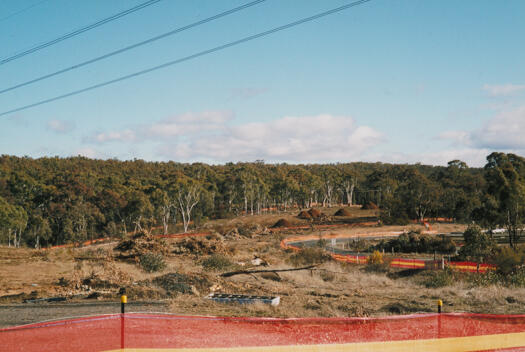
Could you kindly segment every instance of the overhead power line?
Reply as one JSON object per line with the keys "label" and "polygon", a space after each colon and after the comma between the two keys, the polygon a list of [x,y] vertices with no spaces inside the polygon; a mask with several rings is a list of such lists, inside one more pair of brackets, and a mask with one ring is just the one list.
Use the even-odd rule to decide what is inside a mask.
{"label": "overhead power line", "polygon": [[0,60],[0,65],[4,64],[40,50],[63,41],[73,37],[90,30],[98,27],[135,12],[150,6],[163,0],[149,0],[131,8],[118,13],[111,16],[98,21],[92,24],[70,32],[52,40],[39,44],[31,48],[18,53],[6,58]]}
{"label": "overhead power line", "polygon": [[370,1],[372,0],[360,0],[308,17],[253,35],[203,51],[159,65],[130,74],[104,82],[71,92],[14,109],[0,113],[0,117],[10,114],[52,102],[62,99],[106,86],[132,78],[139,76],[193,59],[222,50],[253,40],[308,22],[333,14]]}
{"label": "overhead power line", "polygon": [[38,82],[82,67],[125,52],[153,42],[181,32],[198,26],[242,10],[263,2],[267,0],[256,0],[210,17],[170,31],[151,38],[140,42],[100,56],[74,65],[39,77],[22,83],[17,84],[8,88],[2,89],[0,91],[1,94]]}
{"label": "overhead power line", "polygon": [[50,1],[48,0],[42,0],[38,2],[28,6],[11,14],[4,17],[0,18],[0,22],[6,21],[7,20],[18,15],[27,11],[45,2]]}

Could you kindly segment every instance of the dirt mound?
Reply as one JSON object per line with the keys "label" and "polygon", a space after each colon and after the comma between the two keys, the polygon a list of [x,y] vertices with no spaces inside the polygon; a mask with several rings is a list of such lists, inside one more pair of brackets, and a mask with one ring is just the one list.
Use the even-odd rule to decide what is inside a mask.
{"label": "dirt mound", "polygon": [[344,208],[340,208],[334,215],[335,216],[350,216],[352,215],[348,210]]}
{"label": "dirt mound", "polygon": [[280,219],[271,227],[275,228],[284,227],[291,227],[293,226],[288,220],[284,219]]}
{"label": "dirt mound", "polygon": [[311,219],[312,217],[308,211],[302,210],[298,215],[299,218],[304,219]]}
{"label": "dirt mound", "polygon": [[155,278],[151,281],[153,284],[165,290],[168,296],[173,296],[179,293],[190,294],[194,294],[198,295],[200,291],[204,291],[208,289],[211,285],[209,281],[206,277],[202,276],[185,274],[173,272]]}
{"label": "dirt mound", "polygon": [[191,238],[186,238],[179,242],[173,245],[173,253],[178,254],[189,254],[210,255],[216,253],[225,253],[226,249],[224,245],[221,241],[215,240],[210,240],[201,238],[197,238],[189,237]]}
{"label": "dirt mound", "polygon": [[308,212],[311,217],[315,219],[319,218],[323,216],[323,213],[317,209],[311,208]]}
{"label": "dirt mound", "polygon": [[153,253],[168,254],[168,248],[164,240],[156,238],[149,233],[144,231],[145,232],[140,232],[134,235],[132,239],[120,241],[114,249],[121,252],[128,252],[128,257],[137,257],[145,253]]}
{"label": "dirt mound", "polygon": [[370,201],[370,202],[367,203],[362,206],[362,209],[367,210],[374,210],[378,209],[378,206],[374,203]]}

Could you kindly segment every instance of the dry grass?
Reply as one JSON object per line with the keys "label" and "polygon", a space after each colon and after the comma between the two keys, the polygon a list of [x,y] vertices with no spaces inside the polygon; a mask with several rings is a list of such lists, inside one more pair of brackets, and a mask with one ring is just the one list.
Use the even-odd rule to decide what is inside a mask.
{"label": "dry grass", "polygon": [[[114,244],[99,245],[82,249],[62,249],[39,253],[35,250],[0,247],[0,296],[36,291],[39,297],[48,297],[59,294],[83,292],[58,285],[59,278],[63,277],[72,282],[93,275],[103,280],[114,280],[118,277],[119,284],[130,288],[128,296],[130,300],[154,299],[166,297],[151,282],[158,276],[173,273],[184,274],[193,277],[205,277],[209,284],[190,294],[178,294],[171,300],[170,309],[173,313],[189,315],[306,317],[319,316],[363,316],[435,311],[437,298],[444,300],[444,311],[465,311],[514,314],[525,313],[525,289],[507,288],[498,286],[474,287],[464,282],[455,282],[450,286],[439,288],[426,288],[421,283],[426,278],[422,272],[407,276],[376,272],[367,272],[364,266],[346,265],[331,261],[323,263],[314,270],[262,274],[238,275],[227,278],[220,277],[220,272],[208,272],[203,269],[202,262],[206,255],[191,251],[180,253],[175,250],[180,240],[171,239],[167,242],[166,268],[158,273],[147,273],[140,269],[134,259],[119,259],[113,250]],[[298,209],[289,212],[257,216],[244,216],[229,220],[212,221],[205,228],[224,231],[236,227],[254,228],[259,232],[230,238],[218,236],[217,244],[238,268],[261,269],[250,264],[253,257],[259,257],[269,264],[269,268],[279,269],[290,268],[289,259],[292,254],[281,250],[278,243],[287,235],[310,234],[319,235],[328,233],[347,234],[361,234],[380,231],[401,231],[409,228],[404,226],[392,226],[351,228],[347,227],[335,228],[325,231],[305,231],[271,234],[264,232],[264,227],[269,227],[282,217],[295,224],[307,224],[308,220],[297,219]],[[202,298],[212,291],[217,292],[262,295],[279,295],[282,303],[277,307],[262,304],[242,305],[216,303]],[[466,226],[451,224],[434,224],[433,231],[461,231]],[[356,217],[373,216],[375,211],[347,208]],[[114,287],[105,295],[107,299],[118,300],[118,287]],[[330,217],[339,207],[321,210]],[[37,310],[34,320],[39,320]]]}

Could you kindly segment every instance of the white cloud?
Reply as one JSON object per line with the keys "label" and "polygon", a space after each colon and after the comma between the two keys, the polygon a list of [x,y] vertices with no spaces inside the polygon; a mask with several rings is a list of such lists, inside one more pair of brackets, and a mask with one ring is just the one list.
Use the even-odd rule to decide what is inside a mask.
{"label": "white cloud", "polygon": [[498,85],[494,85],[486,84],[483,86],[483,90],[487,92],[490,96],[494,97],[505,96],[510,96],[519,92],[525,90],[525,85],[508,84]]}
{"label": "white cloud", "polygon": [[209,133],[211,131],[217,131],[223,129],[226,125],[233,117],[233,113],[229,111],[206,111],[198,113],[187,113],[173,116],[163,120],[146,125],[142,125],[124,129],[119,131],[100,132],[84,139],[84,142],[101,144],[99,143],[115,142],[134,143],[146,140],[152,140],[157,141],[165,139],[172,139],[175,137],[190,136]]}
{"label": "white cloud", "polygon": [[132,142],[136,140],[136,132],[130,129],[127,129],[122,131],[116,131],[104,133],[98,133],[91,139],[95,142],[102,143],[118,141],[119,142]]}
{"label": "white cloud", "polygon": [[501,112],[491,119],[480,129],[472,133],[470,138],[476,146],[492,149],[525,149],[525,105],[524,105],[512,110]]}
{"label": "white cloud", "polygon": [[183,160],[243,161],[261,159],[270,161],[307,162],[320,162],[343,161],[361,159],[362,154],[383,141],[383,134],[367,126],[357,126],[353,118],[346,116],[336,116],[325,114],[324,115],[297,117],[286,117],[268,122],[257,122],[225,127],[221,132],[205,136],[196,136],[183,142],[160,146],[159,150],[166,158]]}
{"label": "white cloud", "polygon": [[233,113],[229,111],[206,111],[198,113],[188,113],[177,115],[159,122],[141,128],[144,132],[144,138],[164,138],[181,136],[185,135],[194,134],[221,129],[231,120],[233,119]]}
{"label": "white cloud", "polygon": [[82,156],[93,159],[98,158],[100,157],[99,153],[95,150],[91,148],[81,148],[74,153],[73,156]]}
{"label": "white cloud", "polygon": [[450,130],[452,131],[447,131],[443,132],[438,135],[438,139],[446,140],[450,140],[451,141],[455,144],[464,145],[471,145],[471,137],[469,132],[464,131],[460,131]]}
{"label": "white cloud", "polygon": [[62,120],[58,120],[54,119],[47,122],[47,128],[51,130],[58,133],[66,133],[72,131],[74,128],[74,124],[71,122]]}
{"label": "white cloud", "polygon": [[525,104],[516,108],[499,112],[478,129],[471,131],[447,131],[440,134],[438,138],[451,140],[457,148],[439,153],[428,155],[428,159],[438,161],[441,159],[447,160],[458,159],[466,161],[469,165],[477,166],[481,166],[485,164],[485,157],[491,152],[496,150],[504,152],[510,152],[522,155],[525,154]]}

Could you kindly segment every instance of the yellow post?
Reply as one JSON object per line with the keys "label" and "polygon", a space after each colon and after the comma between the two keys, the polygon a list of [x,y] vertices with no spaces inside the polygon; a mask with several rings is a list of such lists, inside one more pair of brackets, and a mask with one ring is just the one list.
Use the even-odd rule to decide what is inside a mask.
{"label": "yellow post", "polygon": [[437,301],[438,311],[439,314],[440,312],[441,314],[442,310],[443,303],[441,299]]}
{"label": "yellow post", "polygon": [[126,295],[122,295],[121,298],[121,313],[124,314],[125,312],[125,305],[127,302],[127,297]]}

